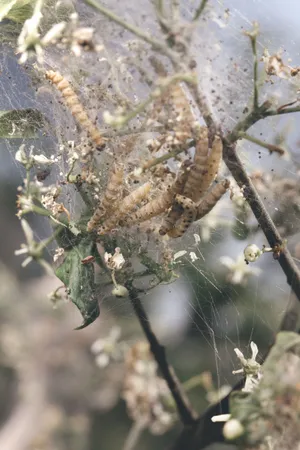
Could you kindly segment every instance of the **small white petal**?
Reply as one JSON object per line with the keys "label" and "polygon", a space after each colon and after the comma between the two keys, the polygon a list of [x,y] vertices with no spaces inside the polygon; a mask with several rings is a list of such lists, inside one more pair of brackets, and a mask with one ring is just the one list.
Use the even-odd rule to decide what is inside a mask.
{"label": "small white petal", "polygon": [[181,250],[183,251],[179,251],[173,255],[175,256],[173,257],[174,261],[179,258],[185,255],[187,252],[186,250]]}
{"label": "small white petal", "polygon": [[250,344],[251,349],[252,353],[252,355],[251,359],[253,359],[255,361],[258,354],[258,348],[256,344],[252,341]]}
{"label": "small white petal", "polygon": [[221,415],[212,416],[211,419],[212,422],[225,422],[229,420],[231,416],[230,414],[219,414]]}

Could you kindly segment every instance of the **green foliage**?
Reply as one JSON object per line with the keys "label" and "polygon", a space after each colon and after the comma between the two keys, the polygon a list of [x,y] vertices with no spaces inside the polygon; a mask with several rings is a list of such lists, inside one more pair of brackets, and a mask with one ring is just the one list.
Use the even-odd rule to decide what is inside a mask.
{"label": "green foliage", "polygon": [[42,114],[37,110],[33,109],[21,109],[19,110],[0,111],[0,138],[5,138],[9,139],[18,138],[33,138],[36,136],[36,132],[43,127],[44,123],[44,118]]}
{"label": "green foliage", "polygon": [[94,244],[89,237],[83,237],[76,242],[73,246],[65,250],[64,259],[55,272],[56,276],[64,283],[67,288],[70,299],[76,305],[83,317],[83,324],[75,329],[77,330],[83,328],[94,322],[100,313],[98,302],[96,295],[94,276],[94,268],[93,264],[83,264],[82,260],[88,256],[92,255]]}
{"label": "green foliage", "polygon": [[0,11],[0,21],[6,18],[11,20],[15,22],[22,23],[26,20],[32,16],[34,5],[37,0],[1,0]]}

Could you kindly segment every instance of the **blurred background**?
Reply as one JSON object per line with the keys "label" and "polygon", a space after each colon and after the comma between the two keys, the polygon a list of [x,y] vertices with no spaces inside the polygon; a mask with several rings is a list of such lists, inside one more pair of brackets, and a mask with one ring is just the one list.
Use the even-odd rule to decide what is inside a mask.
{"label": "blurred background", "polygon": [[[118,339],[129,347],[144,338],[128,299],[115,299],[105,294],[100,297],[101,314],[99,319],[84,330],[73,331],[80,321],[78,310],[68,301],[53,305],[47,295],[62,284],[56,278],[44,274],[40,266],[33,263],[22,269],[21,258],[13,253],[25,241],[16,210],[17,187],[23,184],[24,172],[13,156],[23,142],[38,146],[41,151],[51,152],[53,143],[48,138],[27,140],[13,137],[0,138],[0,236],[0,403],[0,448],[4,450],[97,450],[122,449],[132,427],[122,395],[125,366],[122,359],[115,358],[109,363],[100,355],[104,344],[120,332]],[[208,215],[184,244],[177,244],[177,272],[181,275],[173,284],[159,286],[143,297],[153,328],[166,347],[169,360],[183,382],[201,374],[188,396],[199,414],[217,397],[217,391],[238,381],[232,372],[240,366],[233,350],[236,346],[250,357],[250,342],[255,341],[262,355],[272,341],[290,298],[290,292],[277,261],[268,253],[250,267],[242,265],[242,251],[248,243],[255,243],[261,248],[267,242],[258,230],[248,239],[242,232],[227,199],[218,210]],[[243,31],[250,29],[254,20],[258,21],[261,32],[258,42],[258,55],[262,55],[265,47],[272,54],[282,50],[282,58],[294,67],[300,66],[300,31],[299,24],[300,4],[295,0],[213,0],[209,3],[213,20],[201,22],[196,34],[194,52],[205,91],[226,129],[231,129],[242,115],[249,102],[252,86],[252,55],[248,39],[243,35]],[[296,185],[299,178],[299,115],[268,119],[255,125],[254,134],[269,143],[281,142],[289,157],[284,159],[244,140],[240,148],[248,170],[260,170],[282,178],[290,178]],[[35,88],[10,46],[1,40],[0,65],[0,111],[36,107]],[[296,260],[300,259],[299,238],[300,202],[295,191],[292,207],[284,209],[284,199],[277,196],[271,184],[260,188],[266,205],[276,220]],[[105,3],[128,20],[152,30],[154,18],[151,2],[146,0],[121,2],[112,0]],[[160,450],[173,441],[180,427],[176,424],[171,429],[157,436],[145,429],[136,448]],[[295,100],[297,86],[281,80],[273,84],[264,83],[261,100],[271,97],[282,99],[281,104]],[[32,215],[30,222],[39,240],[49,235],[48,223]],[[98,20],[82,2],[78,2],[85,20],[93,26]],[[184,18],[190,18],[197,2],[184,2],[181,6]],[[120,44],[122,38],[112,30],[114,46]],[[53,256],[55,245],[46,254],[49,262]]]}

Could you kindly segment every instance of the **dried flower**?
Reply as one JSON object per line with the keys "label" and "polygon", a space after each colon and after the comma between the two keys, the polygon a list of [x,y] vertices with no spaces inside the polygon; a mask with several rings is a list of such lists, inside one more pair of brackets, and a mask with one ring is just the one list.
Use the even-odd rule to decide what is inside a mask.
{"label": "dried flower", "polygon": [[143,423],[154,434],[163,434],[171,427],[176,419],[176,414],[171,410],[170,393],[165,380],[157,375],[157,365],[153,358],[149,348],[149,344],[145,342],[139,342],[129,349],[126,359],[126,371],[124,380],[123,397],[126,403],[129,414],[134,421]]}
{"label": "dried flower", "polygon": [[116,249],[115,247],[115,251],[114,255],[113,255],[109,253],[105,252],[104,256],[104,260],[108,268],[112,270],[120,270],[123,266],[125,264],[125,260],[121,252],[121,250],[118,246]]}

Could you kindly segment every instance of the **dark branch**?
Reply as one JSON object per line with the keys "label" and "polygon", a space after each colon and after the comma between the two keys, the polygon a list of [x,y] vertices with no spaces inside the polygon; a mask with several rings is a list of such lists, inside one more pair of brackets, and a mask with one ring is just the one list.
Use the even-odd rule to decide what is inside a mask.
{"label": "dark branch", "polygon": [[177,407],[178,413],[183,425],[190,426],[195,423],[197,415],[193,410],[188,400],[172,367],[167,363],[165,348],[161,345],[151,327],[149,319],[140,299],[139,299],[137,290],[133,285],[130,279],[125,285],[129,292],[129,297],[136,315],[150,345],[151,351],[157,363],[162,375],[167,383]]}
{"label": "dark branch", "polygon": [[[227,166],[240,188],[243,188],[244,195],[269,243],[272,248],[276,246],[283,246],[283,240],[276,227],[259,196],[239,157],[236,152],[235,144],[227,144],[225,138],[224,143],[224,150],[223,154],[224,160]],[[287,281],[296,295],[299,302],[300,300],[300,272],[287,248],[284,248],[280,253],[278,260],[281,267],[287,278]]]}

